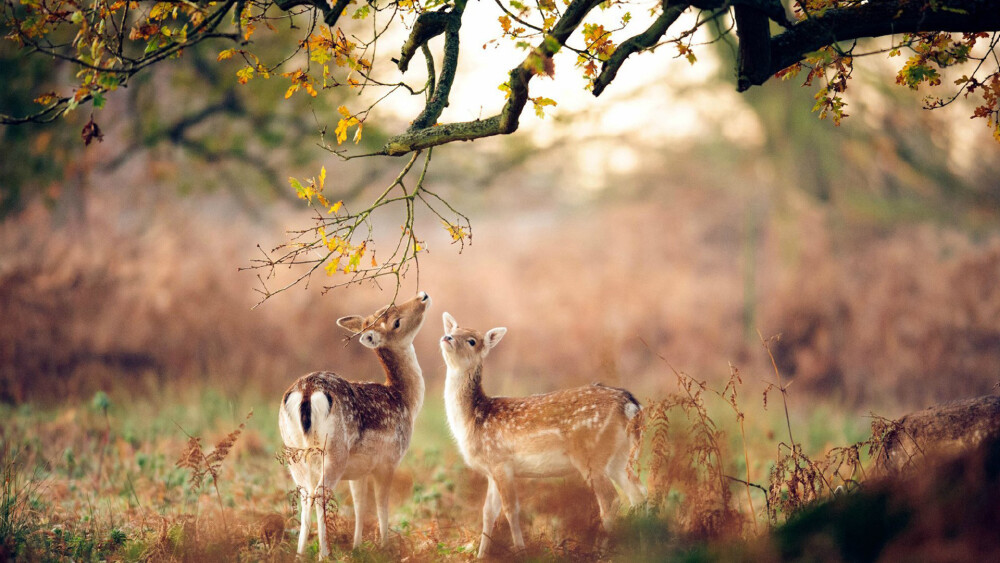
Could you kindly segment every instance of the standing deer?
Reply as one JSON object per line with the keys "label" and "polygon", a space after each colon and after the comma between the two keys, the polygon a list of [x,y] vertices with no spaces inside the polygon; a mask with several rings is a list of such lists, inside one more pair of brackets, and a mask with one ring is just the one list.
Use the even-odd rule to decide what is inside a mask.
{"label": "standing deer", "polygon": [[301,520],[297,554],[303,554],[309,533],[312,508],[316,507],[320,558],[329,555],[326,527],[326,499],[340,479],[349,481],[355,512],[354,548],[361,544],[364,518],[368,507],[368,477],[373,478],[381,544],[386,545],[388,538],[388,497],[394,471],[408,447],[415,418],[423,403],[425,386],[412,342],[423,324],[425,312],[432,302],[427,294],[421,291],[415,298],[399,305],[383,307],[368,317],[354,315],[338,319],[337,324],[355,334],[360,334],[360,342],[375,351],[386,373],[385,384],[369,382],[352,383],[331,372],[314,372],[299,378],[284,394],[279,411],[279,429],[288,454],[290,472],[300,492]]}
{"label": "standing deer", "polygon": [[482,389],[483,360],[505,335],[506,328],[494,328],[484,335],[477,331],[460,328],[451,314],[443,313],[445,334],[439,343],[447,366],[445,402],[448,421],[466,464],[488,477],[488,489],[483,511],[483,528],[478,557],[483,558],[489,550],[494,525],[502,507],[508,522],[516,549],[524,549],[515,484],[516,477],[555,477],[579,472],[596,495],[604,528],[609,530],[617,508],[618,495],[614,483],[623,490],[632,505],[642,502],[647,494],[639,479],[627,467],[631,451],[640,445],[639,415],[642,407],[629,391],[599,384],[520,398],[488,397]]}

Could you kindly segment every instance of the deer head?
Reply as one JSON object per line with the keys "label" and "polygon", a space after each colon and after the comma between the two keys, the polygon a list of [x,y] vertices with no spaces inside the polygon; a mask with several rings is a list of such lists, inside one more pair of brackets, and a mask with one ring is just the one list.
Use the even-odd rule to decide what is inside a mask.
{"label": "deer head", "polygon": [[465,371],[480,364],[487,355],[500,341],[508,330],[504,326],[491,329],[484,335],[476,330],[460,328],[456,320],[449,313],[445,312],[443,318],[445,334],[440,341],[443,356],[449,368]]}
{"label": "deer head", "polygon": [[354,315],[343,317],[337,320],[338,325],[359,336],[360,343],[372,349],[383,348],[402,348],[411,345],[424,320],[424,315],[431,302],[430,297],[422,290],[412,299],[397,305],[388,305],[365,317]]}

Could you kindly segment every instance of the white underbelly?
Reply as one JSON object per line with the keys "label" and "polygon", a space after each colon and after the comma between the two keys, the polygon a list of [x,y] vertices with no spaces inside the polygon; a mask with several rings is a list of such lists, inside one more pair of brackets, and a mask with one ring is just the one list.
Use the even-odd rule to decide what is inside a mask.
{"label": "white underbelly", "polygon": [[565,451],[559,448],[554,448],[548,450],[516,453],[513,458],[513,469],[516,477],[549,477],[560,476],[572,473],[575,469]]}

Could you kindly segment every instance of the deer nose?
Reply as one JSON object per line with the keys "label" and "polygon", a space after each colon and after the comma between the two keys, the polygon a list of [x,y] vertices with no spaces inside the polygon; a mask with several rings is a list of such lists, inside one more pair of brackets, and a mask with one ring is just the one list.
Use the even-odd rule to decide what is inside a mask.
{"label": "deer nose", "polygon": [[453,339],[451,335],[446,335],[442,337],[442,341],[451,342]]}
{"label": "deer nose", "polygon": [[420,297],[421,302],[425,302],[429,300],[429,295],[425,292],[422,291],[418,293],[418,297]]}

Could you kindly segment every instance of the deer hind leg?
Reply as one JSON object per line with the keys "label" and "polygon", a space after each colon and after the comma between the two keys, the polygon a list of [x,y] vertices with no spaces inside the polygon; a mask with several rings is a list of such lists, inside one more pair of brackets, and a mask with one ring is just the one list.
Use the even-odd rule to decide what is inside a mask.
{"label": "deer hind leg", "polygon": [[627,497],[631,506],[635,507],[641,504],[646,500],[647,492],[636,474],[628,469],[629,455],[624,448],[616,453],[609,462],[606,469],[607,473],[615,483]]}
{"label": "deer hind leg", "polygon": [[525,546],[519,520],[519,507],[512,468],[507,467],[498,467],[491,472],[492,481],[496,483],[502,509],[507,519],[511,532],[514,545],[517,550],[523,550]]}
{"label": "deer hind leg", "polygon": [[478,558],[485,558],[491,543],[491,537],[494,531],[496,521],[501,510],[501,499],[496,481],[489,476],[487,493],[483,508],[483,527],[480,546],[478,553]]}
{"label": "deer hind leg", "polygon": [[617,512],[619,499],[618,494],[611,479],[606,472],[605,468],[608,462],[603,463],[590,461],[581,457],[574,457],[570,459],[585,481],[592,489],[598,502],[602,525],[606,531],[610,532]]}
{"label": "deer hind leg", "polygon": [[299,555],[304,553],[310,530],[311,520],[311,514],[313,507],[312,491],[315,487],[314,477],[312,474],[307,460],[302,460],[289,463],[289,470],[298,490],[300,497],[300,527],[297,551]]}
{"label": "deer hind leg", "polygon": [[311,495],[311,491],[299,486],[300,500],[300,527],[297,550],[297,554],[302,555],[304,552],[310,531],[312,508],[313,510],[313,500]]}
{"label": "deer hind leg", "polygon": [[388,520],[389,518],[389,499],[394,471],[394,467],[390,469],[376,472],[374,475],[375,494],[377,514],[379,523],[380,544],[383,548],[388,544],[389,534]]}
{"label": "deer hind leg", "polygon": [[318,523],[319,555],[322,558],[328,557],[330,553],[327,536],[327,528],[328,518],[327,509],[328,501],[332,496],[336,485],[339,481],[346,465],[348,453],[346,445],[328,445],[322,462],[320,483],[313,492],[313,499],[315,503]]}
{"label": "deer hind leg", "polygon": [[357,548],[362,544],[363,538],[363,528],[369,509],[369,500],[368,487],[369,479],[367,476],[360,479],[349,481],[350,488],[355,514],[355,530],[353,544],[353,548]]}

